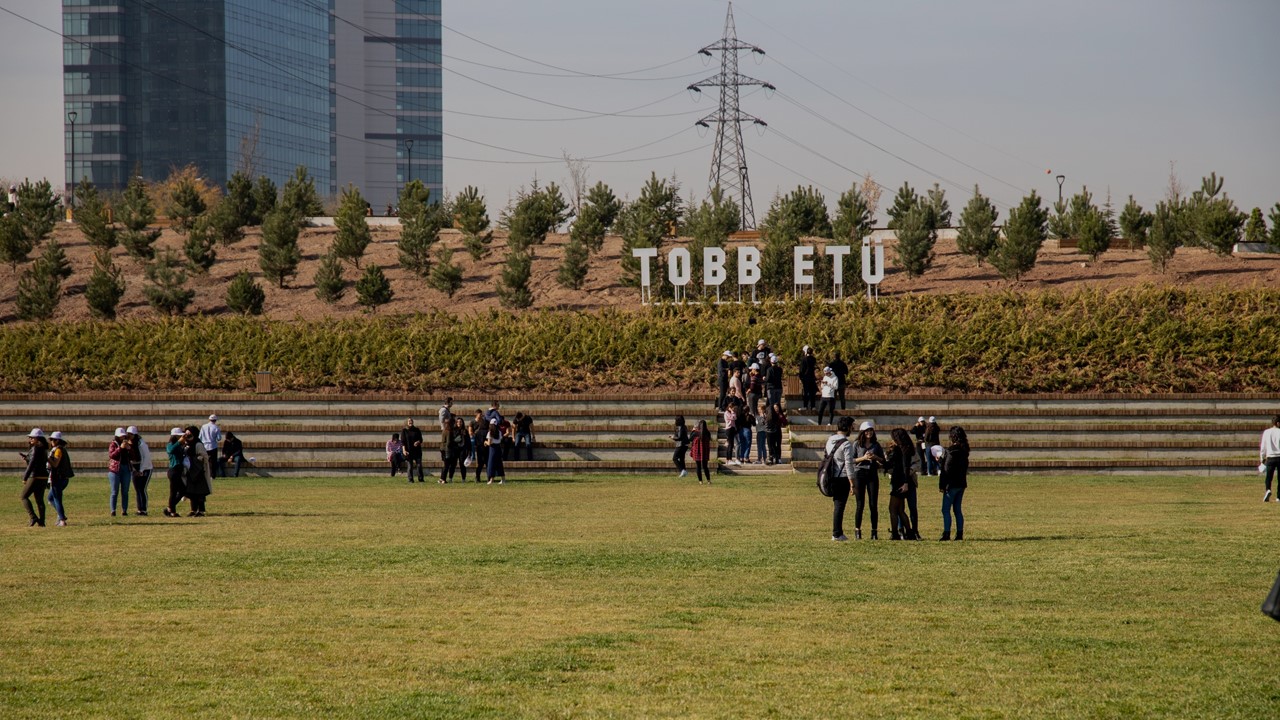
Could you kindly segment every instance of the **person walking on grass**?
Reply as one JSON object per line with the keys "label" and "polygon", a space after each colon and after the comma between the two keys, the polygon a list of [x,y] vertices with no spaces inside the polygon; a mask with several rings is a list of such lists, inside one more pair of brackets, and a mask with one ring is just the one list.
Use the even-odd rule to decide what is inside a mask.
{"label": "person walking on grass", "polygon": [[802,354],[798,369],[798,376],[802,385],[802,410],[811,411],[817,407],[818,381],[816,374],[817,368],[816,360],[813,349],[809,345],[805,345],[802,350]]}
{"label": "person walking on grass", "polygon": [[[1275,415],[1272,420],[1273,425],[1262,433],[1260,449],[1260,462],[1265,468],[1265,491],[1263,501],[1265,503],[1272,498],[1272,483],[1273,477],[1280,468],[1280,415]],[[1275,497],[1276,501],[1280,503],[1280,497]],[[1279,492],[1280,487],[1276,487]]]}
{"label": "person walking on grass", "polygon": [[485,443],[488,453],[488,457],[486,466],[487,472],[488,484],[492,485],[496,477],[500,484],[504,484],[505,478],[503,451],[503,435],[498,420],[491,420]]}
{"label": "person walking on grass", "polygon": [[[30,526],[45,527],[46,511],[44,500],[45,489],[49,482],[49,444],[41,428],[33,428],[28,435],[29,452],[21,455],[26,463],[26,467],[22,480],[23,485],[21,499],[30,519]],[[31,501],[32,496],[35,500],[35,508]]]}
{"label": "person walking on grass", "polygon": [[675,419],[674,434],[669,438],[675,442],[675,449],[673,455],[673,463],[679,472],[678,477],[687,477],[686,462],[685,458],[690,446],[690,438],[685,419],[683,415],[678,415]]}
{"label": "person walking on grass", "polygon": [[416,466],[419,483],[425,482],[423,468],[423,435],[421,429],[415,426],[413,418],[407,418],[405,426],[401,432],[401,439],[405,449],[408,480],[411,485],[414,481],[414,471]]}
{"label": "person walking on grass", "polygon": [[695,464],[699,485],[703,483],[704,475],[707,485],[711,484],[711,474],[709,468],[709,461],[713,439],[707,424],[706,420],[699,420],[692,438],[690,449],[690,455]]}
{"label": "person walking on grass", "polygon": [[66,526],[67,520],[63,499],[64,492],[71,478],[75,476],[69,453],[61,432],[55,431],[50,436],[51,448],[48,461],[49,473],[49,485],[48,500],[56,512],[58,519],[56,524],[60,527]]}
{"label": "person walking on grass", "polygon": [[886,457],[888,470],[890,477],[890,491],[889,512],[891,540],[907,540],[918,539],[918,533],[910,516],[906,511],[906,501],[911,489],[918,481],[913,476],[912,470],[916,455],[913,440],[904,428],[896,428],[891,431],[892,442]]}
{"label": "person walking on grass", "polygon": [[835,399],[839,385],[839,381],[836,377],[832,368],[828,366],[823,368],[823,375],[820,387],[821,400],[818,409],[817,425],[823,425],[822,420],[825,412],[830,421],[834,422],[835,416]]}
{"label": "person walking on grass", "polygon": [[[222,429],[218,426],[218,416],[214,414],[209,416],[208,422],[199,428],[199,438],[209,459],[210,470],[215,474],[219,466],[219,448],[223,439]],[[210,478],[214,477],[211,473]]]}
{"label": "person walking on grass", "polygon": [[858,436],[853,448],[854,460],[854,487],[856,494],[855,525],[855,537],[861,540],[861,529],[865,506],[868,500],[870,505],[871,539],[878,540],[878,508],[879,468],[886,466],[885,454],[877,439],[873,421],[865,421],[860,425]]}
{"label": "person walking on grass", "polygon": [[849,437],[853,426],[853,418],[843,416],[837,424],[836,431],[827,440],[825,446],[825,455],[833,457],[836,481],[830,486],[833,502],[832,541],[844,542],[848,540],[843,529],[843,519],[851,489],[850,473],[854,463],[854,456]]}
{"label": "person walking on grass", "polygon": [[200,435],[202,430],[193,425],[187,428],[183,438],[190,464],[186,468],[185,480],[186,494],[190,502],[191,509],[187,516],[205,517],[207,496],[213,493],[211,458]]}
{"label": "person walking on grass", "polygon": [[949,430],[950,447],[943,452],[940,446],[934,447],[935,455],[940,461],[939,490],[943,494],[942,507],[944,530],[940,540],[946,541],[951,540],[952,514],[954,514],[956,531],[954,539],[958,541],[963,540],[964,530],[964,518],[962,510],[962,503],[967,485],[970,449],[966,433],[962,427],[956,426]]}
{"label": "person walking on grass", "polygon": [[136,499],[136,514],[140,516],[148,516],[149,496],[148,492],[149,484],[154,468],[152,455],[149,446],[141,436],[136,426],[130,426],[126,430],[130,437],[133,444],[133,455],[135,459],[131,468],[132,483],[135,491]]}
{"label": "person walking on grass", "polygon": [[124,517],[128,515],[128,502],[130,490],[131,470],[132,442],[125,428],[121,427],[115,430],[114,436],[108,447],[108,478],[110,485],[110,502],[111,516],[116,516],[118,504]]}
{"label": "person walking on grass", "polygon": [[186,487],[185,482],[186,469],[190,466],[190,458],[186,450],[184,439],[184,431],[179,427],[173,427],[171,431],[166,447],[169,460],[167,474],[169,482],[169,496],[167,505],[163,513],[165,517],[179,517],[176,507],[184,496]]}

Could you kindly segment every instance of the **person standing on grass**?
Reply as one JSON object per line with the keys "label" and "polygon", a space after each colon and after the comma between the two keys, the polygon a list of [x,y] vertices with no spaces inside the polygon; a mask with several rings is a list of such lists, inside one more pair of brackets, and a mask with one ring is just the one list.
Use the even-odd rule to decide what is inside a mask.
{"label": "person standing on grass", "polygon": [[404,446],[400,439],[400,433],[393,433],[390,440],[387,442],[385,447],[387,459],[390,465],[390,476],[394,477],[397,471],[404,460]]}
{"label": "person standing on grass", "polygon": [[835,416],[835,399],[839,384],[832,368],[828,366],[823,368],[823,375],[820,388],[821,400],[818,410],[817,424],[822,426],[822,421],[825,411],[830,421],[834,422]]}
{"label": "person standing on grass", "polygon": [[802,354],[798,369],[798,376],[802,385],[802,410],[811,411],[817,407],[818,381],[816,375],[817,367],[813,349],[809,345],[805,345],[802,350]]}
{"label": "person standing on grass", "polygon": [[67,525],[67,519],[63,502],[63,495],[71,477],[74,477],[74,472],[69,454],[61,432],[55,431],[50,436],[52,448],[49,454],[48,466],[49,470],[49,485],[48,500],[55,510],[58,518],[57,526],[62,527]]}
{"label": "person standing on grass", "polygon": [[[1263,500],[1264,503],[1272,498],[1272,483],[1273,477],[1280,468],[1280,415],[1275,415],[1272,420],[1273,426],[1264,431],[1262,435],[1260,449],[1260,463],[1265,466],[1265,492]],[[1280,496],[1275,500],[1280,503]]]}
{"label": "person standing on grass", "polygon": [[406,456],[408,480],[411,485],[414,481],[414,471],[416,466],[419,483],[425,482],[423,468],[423,435],[421,429],[416,427],[413,418],[407,418],[405,426],[401,432],[401,437],[405,450]]}
{"label": "person standing on grass", "polygon": [[924,472],[928,466],[926,457],[930,446],[925,440],[927,425],[924,417],[920,416],[911,430],[912,435],[915,439],[915,447],[918,455],[920,472]]}
{"label": "person standing on grass", "polygon": [[[925,437],[924,442],[930,448],[940,445],[940,428],[937,423],[935,416],[930,416],[925,427]],[[928,475],[938,475],[940,466],[936,457],[931,452],[926,455],[927,463]]]}
{"label": "person standing on grass", "polygon": [[143,517],[148,515],[149,496],[148,492],[149,484],[154,468],[152,455],[149,446],[141,436],[136,426],[129,426],[126,431],[129,435],[133,444],[135,461],[131,469],[132,481],[136,496],[136,514]]}
{"label": "person standing on grass", "polygon": [[[21,455],[26,463],[26,468],[22,479],[23,485],[21,499],[30,519],[30,526],[45,527],[46,511],[44,500],[45,487],[49,485],[49,444],[41,428],[33,428],[28,435],[29,452]],[[31,501],[31,497],[35,497],[35,508]]]}
{"label": "person standing on grass", "polygon": [[482,471],[487,465],[488,452],[485,442],[488,434],[489,422],[485,418],[482,410],[477,409],[474,419],[470,426],[471,442],[471,454],[475,468],[476,482],[480,482]]}
{"label": "person standing on grass", "polygon": [[503,461],[503,436],[498,420],[491,420],[489,427],[485,444],[488,450],[487,469],[488,484],[492,485],[495,477],[499,479],[499,484],[504,484],[505,478],[505,473]]}
{"label": "person standing on grass", "polygon": [[833,503],[832,530],[832,540],[842,542],[849,540],[843,530],[843,519],[851,489],[850,472],[854,464],[854,458],[849,438],[853,425],[853,418],[843,416],[837,424],[836,432],[829,437],[825,445],[825,454],[834,458],[836,480],[830,487]]}
{"label": "person standing on grass", "polygon": [[227,432],[224,438],[221,455],[221,476],[226,477],[227,463],[232,463],[234,477],[238,477],[244,459],[243,450],[243,442],[232,432]]}
{"label": "person standing on grass", "polygon": [[737,460],[739,465],[750,462],[750,453],[752,445],[752,429],[756,422],[755,416],[752,412],[753,408],[748,405],[743,408],[736,420],[736,430],[738,434],[737,445]]}
{"label": "person standing on grass", "polygon": [[678,477],[682,478],[687,476],[685,456],[689,449],[690,437],[683,414],[675,417],[675,426],[674,433],[670,437],[675,443],[675,449],[673,455],[673,463],[679,472]]}
{"label": "person standing on grass", "polygon": [[219,466],[219,447],[223,439],[222,431],[217,424],[219,417],[215,414],[209,416],[208,422],[199,429],[199,438],[209,459],[210,468],[215,474]]}
{"label": "person standing on grass", "polygon": [[709,460],[713,441],[706,421],[701,419],[695,429],[690,448],[690,455],[695,464],[699,485],[703,483],[704,475],[707,485],[711,484],[711,474],[709,468]]}
{"label": "person standing on grass", "polygon": [[913,441],[905,429],[896,428],[891,431],[892,442],[886,457],[888,470],[890,477],[890,491],[889,512],[891,540],[910,540],[918,538],[918,533],[911,518],[906,511],[906,500],[912,487],[918,482],[912,478],[912,468],[916,455]]}
{"label": "person standing on grass", "polygon": [[206,497],[213,493],[211,459],[201,437],[201,429],[193,425],[187,428],[183,438],[190,464],[186,468],[185,482],[187,495],[192,509],[188,514],[189,517],[204,517],[206,513]]}
{"label": "person standing on grass", "polygon": [[842,358],[840,352],[835,352],[831,361],[828,363],[837,379],[837,388],[835,397],[839,402],[840,408],[842,411],[846,409],[846,383],[848,372],[848,366]]}
{"label": "person standing on grass", "polygon": [[532,427],[533,423],[531,415],[521,412],[517,412],[514,424],[515,452],[515,459],[519,461],[520,450],[522,446],[526,448],[527,460],[532,461],[533,455],[534,436]]}
{"label": "person standing on grass", "polygon": [[853,449],[854,459],[854,471],[853,476],[856,495],[855,526],[855,537],[861,540],[861,528],[865,505],[869,499],[870,506],[871,540],[878,540],[878,512],[879,468],[886,465],[885,454],[877,439],[873,421],[864,421],[859,428],[859,433]]}
{"label": "person standing on grass", "polygon": [[114,436],[108,447],[108,478],[110,485],[110,500],[111,516],[116,516],[118,503],[124,517],[128,515],[128,502],[130,490],[131,470],[132,443],[125,428],[121,427],[116,429]]}
{"label": "person standing on grass", "polygon": [[781,402],[772,404],[767,422],[768,437],[767,441],[768,457],[767,464],[776,465],[781,463],[781,444],[783,433],[789,425],[789,420]]}
{"label": "person standing on grass", "polygon": [[731,370],[731,365],[735,357],[731,351],[725,350],[716,364],[716,371],[718,394],[716,404],[717,411],[723,411],[727,395]]}
{"label": "person standing on grass", "polygon": [[169,462],[167,473],[169,482],[169,495],[168,502],[163,514],[167,517],[179,517],[176,506],[186,494],[185,476],[191,462],[184,440],[184,431],[179,427],[173,427],[170,432],[170,436],[166,446]]}
{"label": "person standing on grass", "polygon": [[441,457],[443,462],[439,480],[439,484],[446,484],[452,481],[455,473],[462,460],[461,452],[465,446],[461,440],[460,433],[455,423],[450,418],[440,430],[440,445]]}
{"label": "person standing on grass", "polygon": [[457,457],[456,465],[461,475],[461,481],[465,483],[467,479],[467,468],[470,463],[469,458],[471,451],[471,438],[464,418],[460,416],[455,416],[452,423],[454,432],[453,441]]}
{"label": "person standing on grass", "polygon": [[733,397],[731,392],[730,402],[723,415],[723,426],[726,439],[728,460],[726,464],[737,464],[735,448],[738,436],[737,429],[738,405],[732,402]]}
{"label": "person standing on grass", "polygon": [[755,406],[756,464],[763,465],[768,461],[768,434],[769,410],[764,400],[759,400]]}
{"label": "person standing on grass", "polygon": [[[949,431],[950,446],[944,453],[940,453],[941,469],[939,477],[939,490],[943,494],[942,507],[944,530],[940,540],[946,541],[951,539],[952,513],[954,513],[956,526],[955,541],[963,540],[964,528],[964,518],[962,510],[962,503],[967,485],[967,478],[970,450],[965,431],[962,427],[954,426]],[[933,450],[942,450],[940,445]]]}

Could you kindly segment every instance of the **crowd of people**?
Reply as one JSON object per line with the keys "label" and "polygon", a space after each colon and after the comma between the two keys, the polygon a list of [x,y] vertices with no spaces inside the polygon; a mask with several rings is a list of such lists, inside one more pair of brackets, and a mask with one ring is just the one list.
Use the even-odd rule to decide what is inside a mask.
{"label": "crowd of people", "polygon": [[[532,460],[535,440],[532,415],[519,411],[510,420],[501,413],[499,401],[493,401],[488,410],[477,409],[471,422],[453,412],[453,398],[449,397],[439,409],[437,417],[439,453],[442,465],[437,483],[448,484],[458,476],[463,483],[467,481],[469,468],[473,470],[475,483],[487,479],[488,484],[505,484],[505,461],[509,459],[519,460],[521,450],[525,450],[525,460]],[[384,447],[392,478],[402,469],[406,471],[409,483],[417,482],[424,483],[423,452],[428,441],[411,416],[400,431],[393,434]]]}
{"label": "crowd of people", "polygon": [[[217,415],[211,415],[205,426],[172,427],[165,445],[167,456],[168,499],[162,513],[167,517],[180,517],[178,506],[184,498],[189,502],[188,517],[205,516],[206,499],[213,491],[213,478],[220,474],[225,476],[228,463],[238,477],[244,459],[242,442],[232,433],[222,434]],[[62,432],[55,431],[47,435],[38,426],[28,433],[28,452],[21,455],[26,465],[21,496],[32,526],[46,526],[46,498],[57,515],[57,527],[68,524],[63,493],[75,474],[69,446]],[[151,448],[136,426],[118,427],[107,445],[108,508],[112,517],[129,515],[131,491],[135,499],[134,512],[138,517],[149,515],[149,488],[155,464]]]}

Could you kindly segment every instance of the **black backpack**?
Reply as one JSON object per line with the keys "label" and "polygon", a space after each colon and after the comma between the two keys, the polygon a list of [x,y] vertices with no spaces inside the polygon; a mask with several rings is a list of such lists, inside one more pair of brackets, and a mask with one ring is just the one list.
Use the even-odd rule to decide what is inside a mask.
{"label": "black backpack", "polygon": [[817,474],[817,486],[821,494],[825,497],[833,497],[832,487],[838,479],[835,458],[835,454],[842,446],[848,442],[847,438],[842,438],[835,443],[831,452],[826,454],[820,464]]}

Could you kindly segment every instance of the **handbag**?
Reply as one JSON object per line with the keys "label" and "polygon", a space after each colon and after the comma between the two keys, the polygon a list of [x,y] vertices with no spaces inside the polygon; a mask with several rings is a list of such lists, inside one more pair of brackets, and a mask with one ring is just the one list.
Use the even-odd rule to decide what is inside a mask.
{"label": "handbag", "polygon": [[1275,620],[1280,621],[1280,573],[1277,578],[1261,608],[1262,613],[1270,617]]}

